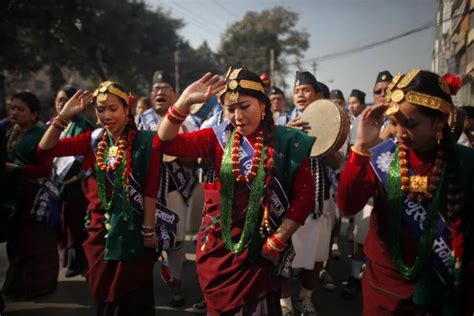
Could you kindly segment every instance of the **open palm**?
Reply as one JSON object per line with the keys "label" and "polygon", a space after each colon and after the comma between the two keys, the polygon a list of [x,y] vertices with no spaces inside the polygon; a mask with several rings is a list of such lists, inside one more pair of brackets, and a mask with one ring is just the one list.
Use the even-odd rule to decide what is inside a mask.
{"label": "open palm", "polygon": [[215,95],[224,88],[225,81],[220,79],[217,75],[213,75],[210,71],[197,81],[193,83],[184,90],[181,96],[179,101],[185,103],[187,107],[189,107],[194,104],[206,102],[211,96]]}
{"label": "open palm", "polygon": [[380,104],[366,108],[360,115],[361,115],[357,132],[356,144],[366,148],[372,147],[377,141],[379,137],[381,127],[383,123],[383,115],[389,106],[385,104]]}
{"label": "open palm", "polygon": [[61,117],[67,120],[70,120],[77,115],[83,112],[87,106],[93,98],[92,94],[86,90],[78,90],[66,103],[60,113]]}

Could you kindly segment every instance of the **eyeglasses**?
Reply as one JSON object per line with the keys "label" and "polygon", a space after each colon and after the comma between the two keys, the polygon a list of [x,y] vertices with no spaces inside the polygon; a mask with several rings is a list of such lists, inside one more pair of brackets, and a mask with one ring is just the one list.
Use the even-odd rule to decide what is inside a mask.
{"label": "eyeglasses", "polygon": [[161,91],[164,93],[170,93],[174,91],[175,90],[171,87],[154,87],[153,89],[152,87],[152,92],[155,93],[159,93]]}
{"label": "eyeglasses", "polygon": [[373,91],[374,95],[381,95],[383,92],[385,95],[386,89],[378,89]]}

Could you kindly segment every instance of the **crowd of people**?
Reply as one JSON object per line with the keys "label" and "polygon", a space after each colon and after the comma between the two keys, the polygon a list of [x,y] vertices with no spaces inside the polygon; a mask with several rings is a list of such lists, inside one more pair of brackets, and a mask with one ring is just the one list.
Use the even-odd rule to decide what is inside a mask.
{"label": "crowd of people", "polygon": [[[350,301],[362,293],[364,315],[471,315],[474,311],[474,200],[474,150],[474,106],[455,107],[451,96],[459,89],[457,77],[416,69],[394,76],[386,70],[374,76],[373,105],[367,105],[364,92],[354,88],[346,101],[342,90],[331,90],[308,71],[296,72],[291,98],[266,78],[244,68],[230,67],[225,76],[207,73],[178,95],[171,75],[158,70],[153,76],[148,96],[137,99],[119,83],[105,80],[92,92],[66,85],[55,94],[55,115],[46,124],[39,120],[40,102],[33,92],[21,91],[11,96],[7,117],[0,121],[1,185],[0,242],[6,242],[9,264],[2,290],[4,297],[29,299],[55,291],[60,266],[66,268],[65,277],[84,274],[98,315],[154,315],[154,266],[159,263],[161,277],[170,290],[172,308],[184,305],[182,268],[185,261],[184,242],[191,214],[199,213],[202,218],[196,238],[196,268],[203,299],[194,305],[194,312],[212,315],[318,315],[313,302],[317,284],[331,292],[337,287],[328,270],[332,260],[340,256],[339,237],[342,217],[349,218],[348,240],[353,241],[350,276],[343,286],[342,297]],[[309,153],[318,139],[309,135],[302,113],[328,99],[350,123],[350,131],[341,146],[317,157]],[[88,107],[95,110],[97,122],[93,123],[84,115]],[[195,114],[213,105],[205,119]]]}

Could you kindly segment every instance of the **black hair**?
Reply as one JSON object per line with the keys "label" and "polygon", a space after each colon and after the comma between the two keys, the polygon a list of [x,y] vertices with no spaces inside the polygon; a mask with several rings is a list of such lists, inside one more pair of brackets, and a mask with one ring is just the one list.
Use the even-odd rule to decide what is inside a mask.
{"label": "black hair", "polygon": [[78,90],[78,88],[73,85],[67,84],[63,86],[58,90],[60,91],[64,91],[68,99],[70,99]]}
{"label": "black hair", "polygon": [[[462,208],[463,200],[463,194],[457,170],[459,162],[455,149],[456,141],[453,137],[448,124],[445,124],[442,130],[443,138],[441,145],[445,156],[446,166],[445,176],[446,178],[446,192],[448,199],[448,203],[447,220],[448,224],[454,223],[459,216],[458,211]],[[404,93],[414,91],[442,99],[450,104],[454,107],[451,96],[448,92],[443,89],[442,85],[445,80],[433,72],[421,70],[412,80],[407,87],[403,88]],[[446,118],[446,114],[440,111],[423,106],[417,106],[418,110],[424,115],[433,119],[439,119],[441,120]]]}
{"label": "black hair", "polygon": [[11,99],[19,99],[23,101],[28,107],[31,111],[35,113],[39,113],[40,109],[40,102],[36,95],[28,91],[23,91],[13,95]]}
{"label": "black hair", "polygon": [[144,105],[146,105],[148,109],[152,107],[152,103],[150,98],[148,97],[142,97],[138,99],[137,104],[141,101],[142,102],[146,104]]}

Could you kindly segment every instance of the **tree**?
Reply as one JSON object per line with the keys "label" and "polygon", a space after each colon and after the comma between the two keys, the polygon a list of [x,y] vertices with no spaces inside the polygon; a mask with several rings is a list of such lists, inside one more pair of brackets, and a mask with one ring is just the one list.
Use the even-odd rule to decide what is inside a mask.
{"label": "tree", "polygon": [[265,10],[260,13],[252,12],[247,12],[243,19],[233,24],[227,29],[223,35],[219,52],[222,60],[222,64],[238,66],[243,66],[259,73],[270,73],[270,49],[274,49],[275,59],[275,69],[282,82],[284,76],[288,71],[288,63],[294,63],[298,65],[305,51],[308,47],[308,41],[309,35],[306,31],[301,31],[294,29],[298,20],[298,14],[280,7],[277,7],[270,10]]}
{"label": "tree", "polygon": [[206,42],[204,42],[195,50],[186,42],[180,46],[180,86],[183,88],[195,81],[207,72],[222,73],[223,69],[219,64],[219,60],[218,55],[211,50]]}
{"label": "tree", "polygon": [[35,71],[48,65],[55,90],[63,81],[61,69],[75,70],[85,77],[100,80],[110,79],[119,81],[132,90],[143,90],[147,87],[155,69],[163,69],[169,71],[173,70],[173,53],[182,42],[177,33],[182,25],[181,21],[170,18],[168,13],[159,8],[154,12],[150,11],[142,1],[112,0],[76,0],[66,1],[44,0],[29,1],[25,0],[4,1],[0,6],[1,12],[0,33],[4,35],[0,41],[0,71],[23,72]]}

